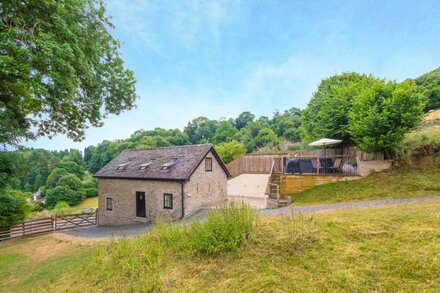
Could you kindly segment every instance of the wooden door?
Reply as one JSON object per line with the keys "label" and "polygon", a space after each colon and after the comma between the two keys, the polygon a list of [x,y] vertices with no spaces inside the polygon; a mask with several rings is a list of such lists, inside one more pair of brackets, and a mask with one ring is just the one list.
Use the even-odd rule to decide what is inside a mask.
{"label": "wooden door", "polygon": [[146,216],[146,211],[145,196],[145,192],[136,192],[136,217],[140,217],[145,218]]}

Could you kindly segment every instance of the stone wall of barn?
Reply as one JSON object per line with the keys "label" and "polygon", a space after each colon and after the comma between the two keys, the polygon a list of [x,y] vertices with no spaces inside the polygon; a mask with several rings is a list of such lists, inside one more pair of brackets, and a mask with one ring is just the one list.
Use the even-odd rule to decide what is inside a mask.
{"label": "stone wall of barn", "polygon": [[212,153],[210,151],[206,157],[212,158],[212,171],[205,171],[205,158],[196,169],[190,179],[185,185],[184,189],[185,199],[185,216],[188,216],[203,207],[214,206],[218,204],[225,203],[227,200],[227,177],[224,171]]}
{"label": "stone wall of barn", "polygon": [[[181,205],[181,192],[182,188],[180,183],[175,181],[143,180],[115,179],[106,179],[100,178],[98,181],[98,225],[118,225],[150,222],[158,216],[163,216],[168,217],[174,220],[180,218],[182,214]],[[146,200],[146,218],[140,218],[136,217],[136,191],[141,192],[145,192]],[[164,193],[169,193],[173,194],[173,209],[164,209]],[[113,202],[113,211],[106,210],[106,197],[112,198]]]}

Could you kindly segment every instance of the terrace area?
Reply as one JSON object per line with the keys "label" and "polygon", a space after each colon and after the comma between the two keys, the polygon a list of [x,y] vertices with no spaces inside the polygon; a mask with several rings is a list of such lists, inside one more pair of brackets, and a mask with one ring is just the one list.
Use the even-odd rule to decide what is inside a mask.
{"label": "terrace area", "polygon": [[[323,149],[307,150],[293,150],[278,154],[252,154],[243,156],[235,160],[228,164],[228,168],[234,178],[239,176],[241,177],[250,174],[267,174],[263,182],[259,182],[259,186],[265,185],[264,193],[267,198],[268,206],[278,206],[290,203],[291,198],[294,198],[294,194],[317,185],[344,180],[354,180],[367,175],[373,170],[380,171],[386,169],[390,166],[390,162],[384,159],[383,154],[370,154],[348,148],[333,148],[324,150]],[[249,182],[247,182],[245,188],[249,189]]]}

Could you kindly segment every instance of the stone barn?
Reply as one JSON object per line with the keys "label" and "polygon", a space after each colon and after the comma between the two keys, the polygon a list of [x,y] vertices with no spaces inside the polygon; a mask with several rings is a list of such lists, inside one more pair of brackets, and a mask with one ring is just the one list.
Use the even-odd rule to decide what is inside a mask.
{"label": "stone barn", "polygon": [[126,224],[148,222],[159,216],[169,217],[174,220],[186,217],[203,207],[222,203],[227,201],[227,180],[230,176],[229,171],[211,144],[196,145],[169,147],[136,150],[130,149],[124,151],[95,174],[98,181],[98,225],[121,225]]}

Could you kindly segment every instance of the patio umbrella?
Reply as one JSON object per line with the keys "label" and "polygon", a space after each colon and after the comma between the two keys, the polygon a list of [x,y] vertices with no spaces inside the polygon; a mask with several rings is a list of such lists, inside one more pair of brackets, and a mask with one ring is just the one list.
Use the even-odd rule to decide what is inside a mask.
{"label": "patio umbrella", "polygon": [[333,145],[338,144],[342,142],[342,140],[333,139],[327,138],[323,138],[309,144],[309,146],[324,146],[324,173],[327,169],[326,168],[326,150],[325,146],[329,145]]}

